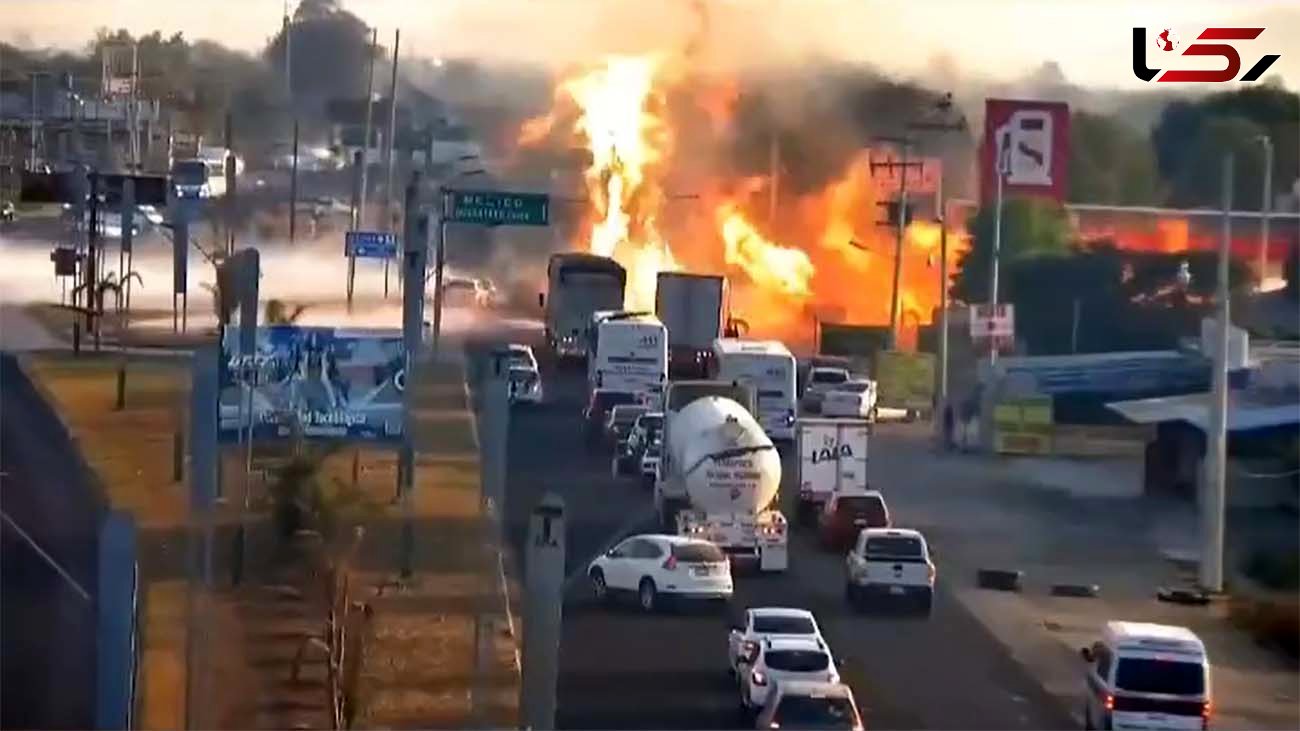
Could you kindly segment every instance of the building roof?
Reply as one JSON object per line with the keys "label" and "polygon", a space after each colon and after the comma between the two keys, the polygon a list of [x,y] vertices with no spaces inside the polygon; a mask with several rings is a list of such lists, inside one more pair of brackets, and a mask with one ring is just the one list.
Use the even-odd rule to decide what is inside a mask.
{"label": "building roof", "polygon": [[[1227,431],[1240,431],[1300,424],[1300,387],[1291,385],[1275,387],[1251,387],[1228,391]],[[1210,393],[1202,392],[1190,394],[1112,402],[1106,406],[1134,423],[1145,424],[1175,421],[1187,422],[1203,431],[1208,430],[1210,419]]]}

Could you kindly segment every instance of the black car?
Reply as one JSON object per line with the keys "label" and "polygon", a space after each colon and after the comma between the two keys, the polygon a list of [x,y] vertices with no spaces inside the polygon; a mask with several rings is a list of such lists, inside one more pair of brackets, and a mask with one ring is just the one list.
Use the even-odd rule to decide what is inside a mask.
{"label": "black car", "polygon": [[601,389],[596,389],[592,393],[583,414],[585,443],[590,451],[596,451],[600,446],[603,438],[605,423],[610,410],[616,405],[635,404],[639,402],[635,393]]}

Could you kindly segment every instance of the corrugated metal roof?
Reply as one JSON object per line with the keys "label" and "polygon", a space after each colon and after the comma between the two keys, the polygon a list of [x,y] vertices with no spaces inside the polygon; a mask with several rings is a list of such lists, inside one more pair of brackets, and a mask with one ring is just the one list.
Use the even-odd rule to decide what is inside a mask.
{"label": "corrugated metal roof", "polygon": [[[1300,424],[1300,389],[1293,386],[1280,388],[1251,388],[1229,391],[1227,430],[1239,431]],[[1185,421],[1203,430],[1208,430],[1210,393],[1196,393],[1183,395],[1122,401],[1108,403],[1107,407],[1136,423],[1147,424],[1174,421]]]}

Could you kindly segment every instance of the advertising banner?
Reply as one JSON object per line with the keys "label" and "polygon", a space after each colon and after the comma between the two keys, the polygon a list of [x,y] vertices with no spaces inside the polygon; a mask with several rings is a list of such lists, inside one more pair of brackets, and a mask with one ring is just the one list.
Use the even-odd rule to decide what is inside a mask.
{"label": "advertising banner", "polygon": [[393,441],[402,438],[405,355],[399,330],[348,330],[325,327],[270,326],[257,329],[255,353],[240,353],[237,328],[226,329],[220,365],[220,439],[231,443],[247,436],[251,403],[252,435],[255,440],[289,439],[298,431],[304,438],[367,441]]}

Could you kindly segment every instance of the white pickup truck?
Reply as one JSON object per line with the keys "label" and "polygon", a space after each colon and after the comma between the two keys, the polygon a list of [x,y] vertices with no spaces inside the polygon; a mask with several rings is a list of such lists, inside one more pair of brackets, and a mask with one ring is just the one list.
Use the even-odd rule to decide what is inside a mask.
{"label": "white pickup truck", "polygon": [[815,521],[823,506],[835,494],[859,494],[868,490],[867,475],[868,443],[871,426],[861,419],[804,418],[798,420],[795,440],[798,447],[797,473],[798,495],[797,518],[801,524],[807,525]]}
{"label": "white pickup truck", "polygon": [[869,600],[896,600],[913,602],[925,616],[930,614],[936,570],[925,538],[916,530],[888,528],[869,528],[862,531],[846,559],[845,592],[847,601],[854,607],[861,607]]}

